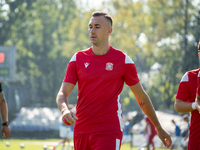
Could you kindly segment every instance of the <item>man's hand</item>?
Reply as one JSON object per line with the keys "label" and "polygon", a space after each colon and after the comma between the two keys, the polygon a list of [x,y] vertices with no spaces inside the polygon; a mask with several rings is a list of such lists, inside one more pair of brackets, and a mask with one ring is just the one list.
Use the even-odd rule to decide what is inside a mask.
{"label": "man's hand", "polygon": [[67,109],[62,112],[63,113],[62,118],[62,120],[65,125],[74,126],[72,125],[76,122],[74,121],[78,119],[74,113]]}
{"label": "man's hand", "polygon": [[157,129],[156,127],[157,133],[158,135],[161,140],[166,147],[169,148],[171,145],[172,141],[169,133],[163,129],[161,128]]}
{"label": "man's hand", "polygon": [[10,130],[9,126],[3,126],[1,132],[3,137],[7,139],[10,135],[11,134],[11,130]]}

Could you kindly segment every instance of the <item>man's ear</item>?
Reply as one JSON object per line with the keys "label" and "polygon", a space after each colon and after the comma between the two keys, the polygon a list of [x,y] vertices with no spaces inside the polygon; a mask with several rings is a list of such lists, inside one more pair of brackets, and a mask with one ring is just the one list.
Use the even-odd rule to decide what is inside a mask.
{"label": "man's ear", "polygon": [[111,35],[109,34],[111,34],[113,29],[111,28],[113,27],[110,27],[107,32],[107,34]]}

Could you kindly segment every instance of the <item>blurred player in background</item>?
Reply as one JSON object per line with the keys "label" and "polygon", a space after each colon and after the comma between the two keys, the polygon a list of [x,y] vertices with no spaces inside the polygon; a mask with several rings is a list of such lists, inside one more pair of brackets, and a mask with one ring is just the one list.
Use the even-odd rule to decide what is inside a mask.
{"label": "blurred player in background", "polygon": [[[56,100],[58,107],[62,113],[62,118],[72,125],[75,121],[74,134],[74,142],[75,150],[97,149],[114,150],[120,150],[123,132],[123,123],[120,96],[124,83],[126,83],[134,94],[140,107],[153,123],[158,133],[159,138],[161,139],[165,146],[171,146],[171,139],[169,134],[162,127],[157,117],[153,106],[150,99],[140,83],[137,73],[136,67],[132,59],[126,54],[121,51],[116,49],[109,45],[109,37],[112,32],[112,28],[113,20],[109,15],[103,12],[94,12],[89,22],[88,28],[90,39],[92,43],[91,47],[82,51],[75,53],[68,65],[67,70]],[[76,108],[77,112],[76,116],[69,110],[68,103],[68,98],[76,83],[78,83],[78,99]]]}
{"label": "blurred player in background", "polygon": [[[65,150],[65,144],[66,142],[68,146],[70,142],[70,140],[73,140],[73,134],[74,126],[69,126],[65,124],[61,121],[59,128],[59,134],[62,139],[59,141],[57,143],[53,148],[53,150],[56,150],[56,146],[57,148],[61,143],[62,145],[62,150]],[[67,105],[69,106],[69,110],[72,110],[74,107],[75,106],[71,104]]]}
{"label": "blurred player in background", "polygon": [[2,122],[3,122],[1,132],[3,137],[7,138],[6,139],[10,136],[11,132],[11,131],[8,124],[8,112],[6,100],[3,94],[1,83],[1,80],[0,83],[0,110]]}
{"label": "blurred player in background", "polygon": [[155,148],[154,142],[153,139],[157,133],[155,127],[154,126],[147,116],[145,114],[145,118],[146,124],[145,130],[147,141],[147,147],[146,145],[147,149],[148,150],[150,150],[150,144],[152,146],[152,150],[156,149]]}
{"label": "blurred player in background", "polygon": [[152,146],[152,150],[156,149],[155,148],[154,142],[153,139],[157,133],[155,127],[154,126],[147,116],[145,115],[144,117],[146,124],[144,132],[144,134],[146,137],[146,142],[145,147],[147,147],[147,150],[150,150],[150,146]]}
{"label": "blurred player in background", "polygon": [[[175,102],[174,105],[176,111],[180,113],[186,113],[191,112],[190,129],[189,137],[188,150],[193,150],[200,149],[200,115],[199,113],[200,109],[196,109],[199,108],[200,108],[200,105],[197,100],[196,104],[195,102],[197,87],[197,76],[200,69],[196,69],[187,72],[184,74],[180,82],[176,96]],[[200,51],[200,41],[198,44],[198,51]]]}
{"label": "blurred player in background", "polygon": [[157,133],[155,128],[151,121],[149,119],[146,115],[144,115],[144,119],[146,123],[146,125],[144,129],[143,135],[146,136],[146,142],[141,145],[138,149],[139,150],[144,150],[144,147],[147,147],[147,150],[150,150],[150,146],[152,147],[151,149],[154,150],[155,148],[154,142],[153,139]]}
{"label": "blurred player in background", "polygon": [[137,134],[137,132],[133,131],[132,126],[132,120],[134,119],[128,118],[129,119],[125,122],[124,127],[123,133],[122,144],[125,143],[130,143],[131,150],[133,146],[132,142],[133,138],[132,139],[133,134]]}
{"label": "blurred player in background", "polygon": [[184,149],[182,150],[187,150],[188,149],[188,145],[189,137],[188,139],[189,135],[189,131],[190,123],[190,118],[188,114],[186,114],[183,116],[183,120],[188,124],[188,128],[184,131],[185,132],[181,134],[185,137],[181,140],[181,147]]}
{"label": "blurred player in background", "polygon": [[179,144],[180,146],[182,137],[181,135],[181,130],[178,124],[172,119],[171,122],[172,120],[172,122],[175,126],[175,138],[172,142],[171,149],[172,150],[177,146],[179,149]]}

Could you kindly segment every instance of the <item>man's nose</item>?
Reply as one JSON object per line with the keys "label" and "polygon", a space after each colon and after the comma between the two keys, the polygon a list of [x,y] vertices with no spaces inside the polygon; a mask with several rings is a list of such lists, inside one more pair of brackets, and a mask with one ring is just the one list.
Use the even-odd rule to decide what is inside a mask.
{"label": "man's nose", "polygon": [[90,32],[93,33],[95,32],[94,28],[90,28]]}

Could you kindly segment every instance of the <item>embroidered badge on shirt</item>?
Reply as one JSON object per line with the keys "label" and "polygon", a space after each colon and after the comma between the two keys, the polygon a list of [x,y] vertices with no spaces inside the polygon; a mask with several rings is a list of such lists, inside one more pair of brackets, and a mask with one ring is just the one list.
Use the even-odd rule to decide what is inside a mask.
{"label": "embroidered badge on shirt", "polygon": [[111,62],[107,63],[106,64],[106,68],[105,69],[109,71],[113,70],[113,63],[109,63]]}
{"label": "embroidered badge on shirt", "polygon": [[86,69],[89,65],[90,64],[86,62],[87,63],[84,63]]}

